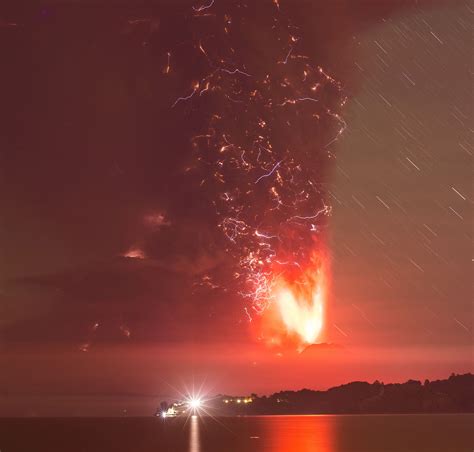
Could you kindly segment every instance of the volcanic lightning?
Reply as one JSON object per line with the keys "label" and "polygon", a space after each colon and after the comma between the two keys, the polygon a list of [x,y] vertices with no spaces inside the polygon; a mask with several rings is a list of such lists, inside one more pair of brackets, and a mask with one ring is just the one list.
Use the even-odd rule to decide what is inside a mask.
{"label": "volcanic lightning", "polygon": [[163,56],[167,66],[172,51],[176,68],[187,67],[193,62],[191,73],[184,74],[188,82],[170,103],[174,111],[185,112],[197,131],[191,142],[197,164],[190,166],[199,177],[199,189],[203,190],[216,211],[217,225],[226,241],[222,247],[235,259],[234,280],[223,283],[228,287],[233,287],[246,302],[244,309],[251,323],[257,316],[266,327],[261,329],[260,336],[265,342],[280,345],[296,342],[297,348],[317,342],[323,328],[327,273],[324,249],[324,234],[326,219],[332,210],[326,202],[323,175],[332,156],[330,148],[347,126],[339,111],[346,101],[341,84],[305,54],[300,31],[284,14],[284,4],[270,0],[259,2],[225,2],[211,1],[191,9],[188,25],[191,29],[189,42],[183,40],[179,49],[169,49]]}

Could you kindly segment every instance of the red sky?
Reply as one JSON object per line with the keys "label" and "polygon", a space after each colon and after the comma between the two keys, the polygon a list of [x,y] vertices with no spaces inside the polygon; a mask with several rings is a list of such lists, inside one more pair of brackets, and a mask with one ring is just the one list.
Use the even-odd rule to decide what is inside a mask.
{"label": "red sky", "polygon": [[[198,279],[209,273],[216,281],[235,264],[222,250],[209,200],[176,174],[190,161],[189,140],[195,123],[170,112],[170,100],[180,95],[185,73],[167,84],[160,78],[163,51],[188,36],[180,16],[190,5],[170,6],[162,2],[151,8],[124,7],[48,6],[44,8],[11,9],[0,16],[0,35],[7,68],[0,76],[3,104],[1,108],[1,194],[4,208],[2,258],[0,265],[0,385],[7,390],[0,395],[0,415],[116,414],[125,408],[136,414],[153,412],[160,397],[175,396],[174,388],[204,382],[211,393],[268,393],[284,389],[325,388],[353,380],[403,381],[409,378],[440,378],[472,370],[472,292],[470,269],[472,239],[469,119],[472,115],[469,67],[470,43],[463,2],[340,2],[319,6],[304,1],[286,10],[301,26],[308,53],[343,84],[349,99],[342,112],[348,128],[333,150],[338,157],[326,179],[327,200],[334,206],[327,233],[331,272],[324,331],[320,340],[335,347],[314,347],[301,354],[288,350],[269,349],[256,340],[255,327],[247,322],[243,301],[232,287],[213,289],[195,286]],[[146,259],[123,258],[130,249],[141,248]],[[128,21],[147,18],[146,28],[134,28]]]}

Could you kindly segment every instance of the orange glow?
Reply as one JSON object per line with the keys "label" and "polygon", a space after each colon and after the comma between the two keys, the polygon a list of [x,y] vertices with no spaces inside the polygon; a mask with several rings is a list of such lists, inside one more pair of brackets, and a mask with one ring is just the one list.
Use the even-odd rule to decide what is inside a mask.
{"label": "orange glow", "polygon": [[285,416],[272,418],[272,422],[261,422],[264,429],[263,437],[269,441],[268,444],[269,450],[276,452],[333,452],[335,449],[334,433],[335,425],[335,418],[331,416],[306,416],[292,417],[291,421]]}
{"label": "orange glow", "polygon": [[139,248],[132,248],[129,250],[121,256],[133,259],[145,259],[145,254],[143,250]]}
{"label": "orange glow", "polygon": [[309,345],[319,342],[323,329],[325,310],[326,277],[324,265],[315,255],[306,269],[297,268],[297,271],[282,273],[276,278],[272,291],[272,301],[267,310],[263,312],[260,324],[261,337],[268,345],[294,347],[300,352]]}
{"label": "orange glow", "polygon": [[321,332],[323,319],[322,320],[323,312],[321,287],[316,287],[310,297],[309,303],[290,288],[284,288],[276,295],[276,303],[282,320],[286,328],[288,334],[294,334],[298,335],[301,341],[306,344],[311,344],[315,342]]}

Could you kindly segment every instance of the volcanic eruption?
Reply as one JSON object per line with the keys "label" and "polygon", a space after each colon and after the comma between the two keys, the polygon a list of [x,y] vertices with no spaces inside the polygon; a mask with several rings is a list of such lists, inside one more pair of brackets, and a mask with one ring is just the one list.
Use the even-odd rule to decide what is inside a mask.
{"label": "volcanic eruption", "polygon": [[216,223],[224,238],[223,247],[234,263],[231,281],[222,282],[241,295],[245,302],[244,308],[249,320],[259,325],[259,337],[267,343],[276,345],[295,344],[298,349],[317,341],[323,327],[328,270],[324,249],[325,221],[332,211],[325,198],[324,172],[332,158],[331,146],[344,131],[346,124],[339,112],[346,100],[341,84],[305,53],[299,29],[286,17],[278,2],[214,2],[193,8],[185,19],[188,33],[181,43],[163,54],[164,73],[171,76],[178,71],[182,77],[182,94],[171,102],[170,108],[181,112],[197,131],[191,139],[193,159],[185,169],[198,183],[196,188],[204,192],[209,203],[215,207]]}

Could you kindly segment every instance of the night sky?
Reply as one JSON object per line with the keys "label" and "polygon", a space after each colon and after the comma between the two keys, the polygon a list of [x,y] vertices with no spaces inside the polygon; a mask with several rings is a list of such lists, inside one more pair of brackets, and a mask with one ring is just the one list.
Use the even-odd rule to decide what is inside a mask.
{"label": "night sky", "polygon": [[[348,101],[338,110],[346,125],[342,134],[329,122],[310,130],[304,120],[291,137],[277,131],[276,138],[307,149],[316,140],[330,157],[323,165],[320,154],[303,160],[307,169],[321,178],[320,202],[333,208],[322,226],[328,275],[325,324],[319,342],[300,353],[290,347],[269,347],[256,329],[258,314],[249,322],[246,300],[233,278],[240,241],[232,249],[220,228],[216,188],[200,183],[212,173],[211,165],[198,167],[192,140],[217,103],[174,102],[189,92],[200,65],[181,48],[197,34],[190,19],[201,6],[211,5],[204,13],[232,8],[237,2],[197,3],[156,1],[140,7],[133,1],[112,5],[99,2],[54,2],[26,8],[15,6],[0,11],[1,74],[0,193],[2,203],[0,281],[0,415],[106,415],[122,413],[151,414],[161,400],[194,381],[212,393],[268,393],[284,389],[325,388],[353,380],[403,381],[409,378],[444,378],[452,372],[472,372],[472,286],[471,279],[472,219],[472,59],[471,10],[466,2],[383,1],[295,2],[281,0],[279,14],[299,26],[303,51],[337,81],[326,102]],[[267,37],[265,7],[255,10],[250,32],[242,34],[242,49],[255,73],[281,49]],[[231,122],[236,130],[244,127],[245,117]],[[254,204],[255,211],[268,209],[268,205]],[[220,41],[208,45],[219,50]]]}

